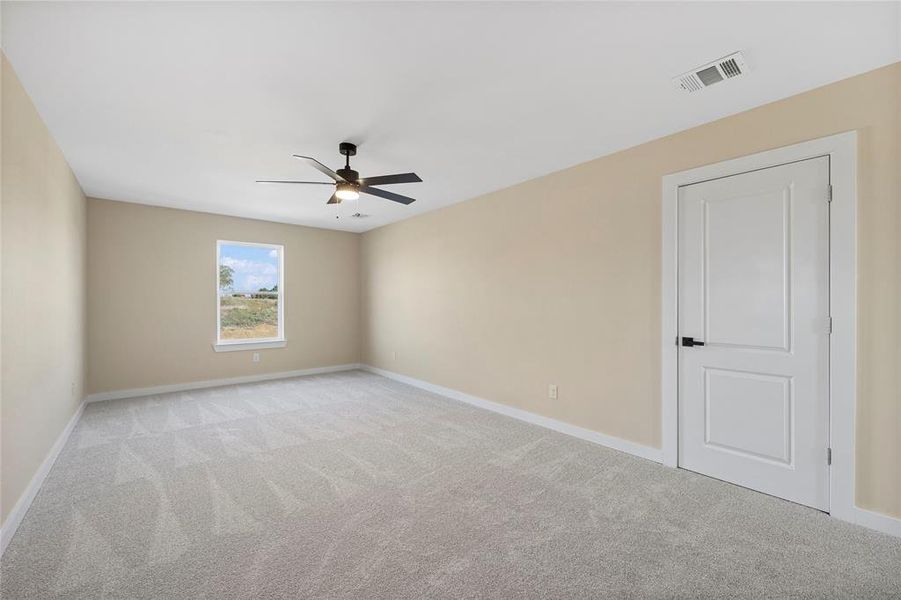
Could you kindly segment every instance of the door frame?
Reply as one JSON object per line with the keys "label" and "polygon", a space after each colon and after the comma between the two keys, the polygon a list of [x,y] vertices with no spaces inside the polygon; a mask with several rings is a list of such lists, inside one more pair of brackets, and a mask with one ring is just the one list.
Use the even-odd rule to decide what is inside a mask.
{"label": "door frame", "polygon": [[860,523],[862,510],[854,504],[856,376],[856,304],[857,292],[856,223],[857,131],[850,131],[667,175],[662,179],[662,295],[661,360],[662,442],[663,464],[672,467],[678,466],[678,306],[678,187],[823,156],[829,156],[832,199],[830,206],[829,283],[829,302],[832,325],[830,340],[829,389],[829,435],[832,454],[829,489],[831,515],[840,519]]}

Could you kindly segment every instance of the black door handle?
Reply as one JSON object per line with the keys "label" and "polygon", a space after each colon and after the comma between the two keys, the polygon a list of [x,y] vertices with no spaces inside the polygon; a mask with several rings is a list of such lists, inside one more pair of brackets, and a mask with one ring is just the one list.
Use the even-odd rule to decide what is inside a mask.
{"label": "black door handle", "polygon": [[687,347],[699,346],[703,346],[706,344],[701,341],[697,341],[692,337],[681,337],[681,345]]}

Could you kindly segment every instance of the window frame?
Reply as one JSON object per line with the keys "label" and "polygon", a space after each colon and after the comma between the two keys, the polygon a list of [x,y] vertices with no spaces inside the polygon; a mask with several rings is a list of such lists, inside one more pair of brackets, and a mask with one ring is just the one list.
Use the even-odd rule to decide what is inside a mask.
{"label": "window frame", "polygon": [[[287,342],[284,332],[284,309],[285,301],[284,278],[285,246],[280,244],[238,241],[217,239],[216,244],[215,278],[216,308],[216,322],[215,341],[212,348],[217,352],[246,351],[260,349],[285,347]],[[229,340],[221,338],[221,300],[219,284],[219,270],[221,262],[221,245],[230,245],[274,249],[278,251],[278,304],[277,308],[278,318],[278,329],[276,337]]]}

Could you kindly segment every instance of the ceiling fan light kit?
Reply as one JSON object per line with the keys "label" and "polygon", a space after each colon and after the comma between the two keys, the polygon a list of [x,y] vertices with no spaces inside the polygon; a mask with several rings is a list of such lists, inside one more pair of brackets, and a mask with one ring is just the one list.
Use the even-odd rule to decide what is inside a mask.
{"label": "ceiling fan light kit", "polygon": [[[376,196],[406,205],[412,203],[416,199],[378,188],[372,186],[403,183],[414,183],[423,181],[414,173],[407,173],[360,178],[358,172],[350,168],[350,157],[356,155],[357,147],[351,142],[340,142],[338,151],[346,158],[344,167],[334,171],[314,158],[300,155],[294,155],[333,180],[336,190],[326,204],[338,204],[344,200],[357,200],[360,193]],[[322,185],[332,185],[328,182],[287,181],[281,180],[258,180],[257,183],[303,184]]]}
{"label": "ceiling fan light kit", "polygon": [[357,191],[357,187],[349,183],[337,183],[335,195],[339,200],[355,200],[359,198],[359,192]]}

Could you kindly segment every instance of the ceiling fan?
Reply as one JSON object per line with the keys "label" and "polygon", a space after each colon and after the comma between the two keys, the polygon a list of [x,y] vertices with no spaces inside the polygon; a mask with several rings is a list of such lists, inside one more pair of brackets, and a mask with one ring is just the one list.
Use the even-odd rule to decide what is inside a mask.
{"label": "ceiling fan", "polygon": [[350,168],[350,157],[355,155],[357,150],[356,145],[348,142],[341,142],[339,146],[339,153],[345,156],[345,166],[336,171],[332,170],[312,157],[294,155],[294,157],[304,161],[314,168],[331,178],[334,182],[295,181],[277,180],[258,180],[257,183],[278,184],[298,184],[335,185],[336,190],[326,204],[338,204],[344,200],[354,200],[358,198],[360,193],[376,196],[406,205],[412,203],[416,199],[373,187],[379,185],[422,182],[421,178],[414,173],[408,173],[360,178],[358,172]]}

